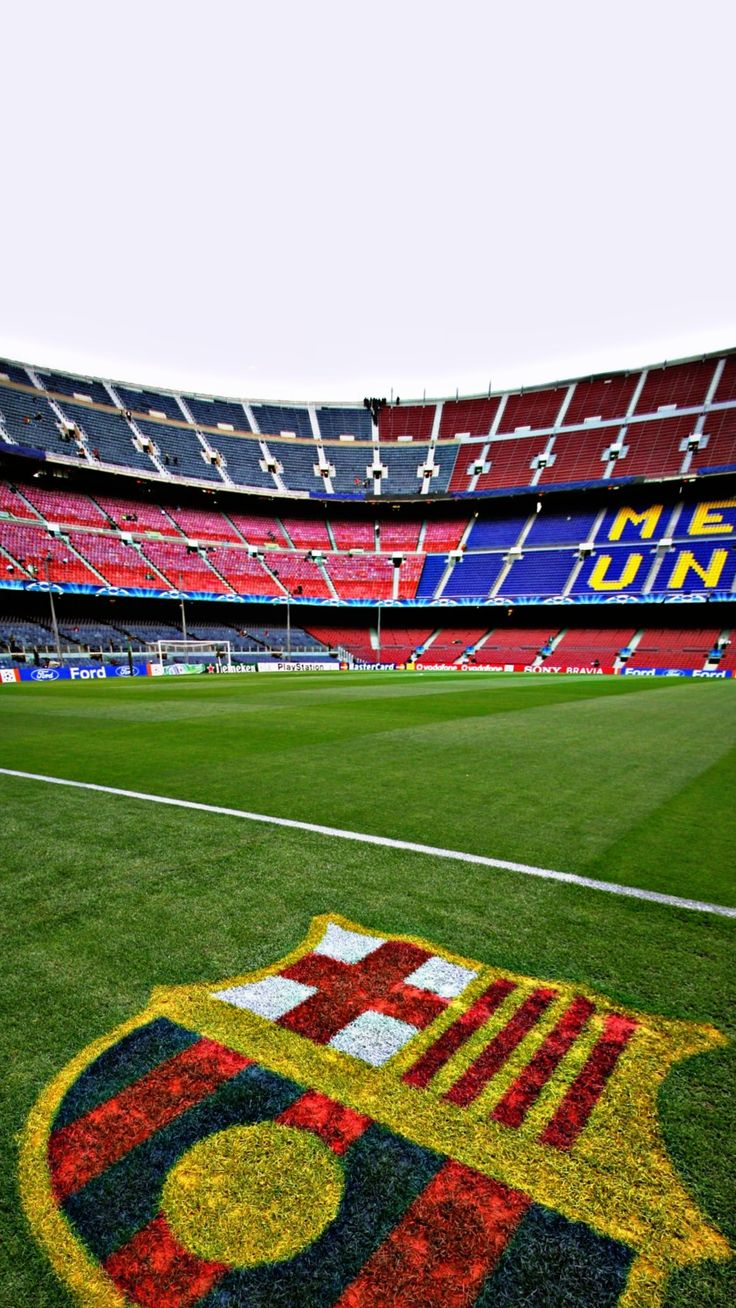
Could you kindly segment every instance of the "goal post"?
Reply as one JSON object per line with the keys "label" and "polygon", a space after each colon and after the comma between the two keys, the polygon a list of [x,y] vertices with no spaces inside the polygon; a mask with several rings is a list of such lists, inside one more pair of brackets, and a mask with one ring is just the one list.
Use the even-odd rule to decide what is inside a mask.
{"label": "goal post", "polygon": [[185,664],[194,661],[198,663],[204,660],[212,662],[218,671],[225,670],[230,671],[232,667],[231,642],[227,640],[211,642],[191,640],[159,640],[155,642],[156,660],[161,667],[168,662],[175,662]]}

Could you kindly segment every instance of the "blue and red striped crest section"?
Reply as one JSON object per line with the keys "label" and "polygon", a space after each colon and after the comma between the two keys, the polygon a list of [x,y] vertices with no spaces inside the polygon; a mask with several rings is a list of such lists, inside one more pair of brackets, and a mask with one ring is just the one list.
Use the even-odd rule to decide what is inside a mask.
{"label": "blue and red striped crest section", "polygon": [[668,1161],[656,1122],[655,1094],[672,1061],[718,1043],[715,1031],[631,1012],[577,986],[537,981],[449,954],[416,939],[381,936],[336,917],[315,919],[305,944],[279,964],[225,983],[156,991],[145,1013],[77,1059],[40,1098],[26,1132],[20,1175],[26,1211],[59,1272],[86,1305],[168,1308],[303,1305],[307,1308],[452,1308],[555,1304],[557,1308],[630,1308],[661,1303],[672,1268],[701,1258],[729,1256],[726,1243],[702,1218]]}

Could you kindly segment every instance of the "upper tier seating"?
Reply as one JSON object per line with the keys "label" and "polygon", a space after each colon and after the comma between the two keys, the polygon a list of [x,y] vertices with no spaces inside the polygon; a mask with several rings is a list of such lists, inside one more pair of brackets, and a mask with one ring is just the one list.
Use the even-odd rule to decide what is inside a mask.
{"label": "upper tier seating", "polygon": [[425,555],[424,563],[416,593],[418,598],[430,599],[435,597],[437,590],[448,564],[448,555]]}
{"label": "upper tier seating", "polygon": [[563,402],[567,398],[568,386],[558,386],[550,389],[526,391],[508,395],[498,425],[498,434],[511,433],[524,429],[543,430],[551,429],[556,425]]}
{"label": "upper tier seating", "polygon": [[31,385],[30,378],[25,368],[21,365],[17,365],[8,361],[0,360],[0,381],[4,380],[8,380],[25,385]]}
{"label": "upper tier seating", "polygon": [[23,447],[48,450],[71,457],[78,455],[78,449],[71,436],[66,435],[60,430],[58,418],[43,396],[13,389],[0,384],[0,425],[14,442]]}
{"label": "upper tier seating", "polygon": [[[191,428],[169,428],[158,422],[137,419],[136,424],[143,437],[153,443],[154,453],[167,470],[173,475],[223,484],[217,468],[207,456],[197,435]],[[219,443],[219,436],[211,438]]]}
{"label": "upper tier seating", "polygon": [[[40,368],[36,374],[43,391],[33,393],[31,372],[19,365],[0,365],[0,442],[87,461],[73,434],[60,431],[59,412],[84,433],[89,459],[161,476],[155,458],[135,446],[133,428],[123,414],[131,412],[136,427],[153,441],[167,475],[221,484],[225,481],[263,491],[298,492],[319,498],[483,494],[539,486],[543,489],[596,482],[702,474],[736,467],[736,355],[725,355],[478,398],[387,405],[379,414],[380,445],[374,442],[370,414],[362,406],[308,406],[177,395],[117,383],[111,384]],[[207,432],[203,439],[222,456],[222,474],[187,421]],[[428,481],[419,473],[433,459],[439,472]],[[232,434],[255,427],[264,440]]]}
{"label": "upper tier seating", "polygon": [[313,434],[308,409],[270,404],[252,404],[251,409],[260,433],[266,435],[292,434],[298,437],[311,438]]}
{"label": "upper tier seating", "polygon": [[138,388],[120,385],[116,383],[114,389],[123,407],[136,415],[162,415],[177,422],[184,421],[184,414],[175,396]]}
{"label": "upper tier seating", "polygon": [[220,433],[208,437],[209,444],[221,454],[228,477],[232,482],[240,486],[273,491],[276,485],[273,475],[260,465],[264,462],[263,452],[258,439]]}
{"label": "upper tier seating", "polygon": [[736,407],[727,410],[712,412],[706,417],[703,430],[706,441],[692,455],[691,472],[696,473],[707,473],[733,469],[736,464]]}
{"label": "upper tier seating", "polygon": [[[211,399],[199,397],[187,397],[186,404],[197,426],[216,428],[222,426],[237,432],[251,432],[251,427],[242,403],[221,399]],[[208,438],[214,438],[214,433],[208,433]],[[210,439],[211,445],[214,439]]]}
{"label": "upper tier seating", "polygon": [[627,414],[640,377],[638,372],[606,378],[602,378],[578,381],[564,416],[565,427],[623,417]]}
{"label": "upper tier seating", "polygon": [[341,408],[329,406],[322,406],[317,409],[317,421],[323,440],[336,440],[345,435],[351,435],[356,439],[362,441],[370,441],[372,437],[372,426],[370,414],[366,409]]}
{"label": "upper tier seating", "polygon": [[488,436],[500,404],[500,397],[476,399],[451,401],[446,399],[443,404],[439,428],[439,439],[451,439],[461,435],[480,436]]}
{"label": "upper tier seating", "polygon": [[434,403],[420,405],[406,405],[394,404],[388,405],[381,410],[379,416],[379,437],[381,441],[396,441],[403,437],[410,437],[414,440],[428,440],[432,432],[436,407]]}
{"label": "upper tier seating", "polygon": [[704,403],[715,372],[715,360],[711,359],[699,362],[671,365],[649,370],[635,409],[637,414],[657,412],[662,406],[676,406],[680,408],[699,406]]}
{"label": "upper tier seating", "polygon": [[62,408],[66,419],[77,426],[87,439],[87,447],[93,459],[118,466],[155,472],[155,466],[147,454],[135,447],[133,431],[123,415],[111,409],[107,411],[79,404],[64,401]]}
{"label": "upper tier seating", "polygon": [[46,390],[59,396],[84,400],[106,406],[112,406],[112,399],[105,387],[98,381],[70,376],[57,372],[35,369],[35,374]]}

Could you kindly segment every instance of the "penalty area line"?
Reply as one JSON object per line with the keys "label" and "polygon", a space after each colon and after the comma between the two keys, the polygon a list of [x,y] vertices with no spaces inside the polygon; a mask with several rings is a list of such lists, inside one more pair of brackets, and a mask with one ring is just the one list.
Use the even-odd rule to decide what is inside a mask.
{"label": "penalty area line", "polygon": [[360,832],[199,802],[0,767],[0,775],[106,794],[167,806],[235,818],[252,822],[309,832],[320,835],[426,855],[573,885],[622,897],[627,897],[678,908],[736,918],[736,908],[590,878],[571,873],[393,838]]}

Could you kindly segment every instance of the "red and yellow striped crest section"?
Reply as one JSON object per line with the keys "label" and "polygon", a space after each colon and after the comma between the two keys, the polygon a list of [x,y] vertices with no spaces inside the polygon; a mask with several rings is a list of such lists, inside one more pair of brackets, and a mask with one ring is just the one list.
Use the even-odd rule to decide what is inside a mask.
{"label": "red and yellow striped crest section", "polygon": [[346,1308],[398,1305],[423,1308],[539,1302],[539,1284],[554,1277],[556,1302],[588,1308],[656,1308],[674,1267],[704,1259],[730,1257],[727,1243],[704,1219],[671,1167],[658,1127],[655,1094],[673,1062],[721,1043],[716,1030],[625,1010],[580,986],[520,976],[448,953],[414,937],[381,935],[333,915],[314,919],[305,943],[278,964],[225,982],[156,990],[146,1011],[81,1054],[42,1095],[28,1121],[21,1157],[21,1189],[29,1219],[59,1273],[85,1305],[223,1308],[286,1302]]}

